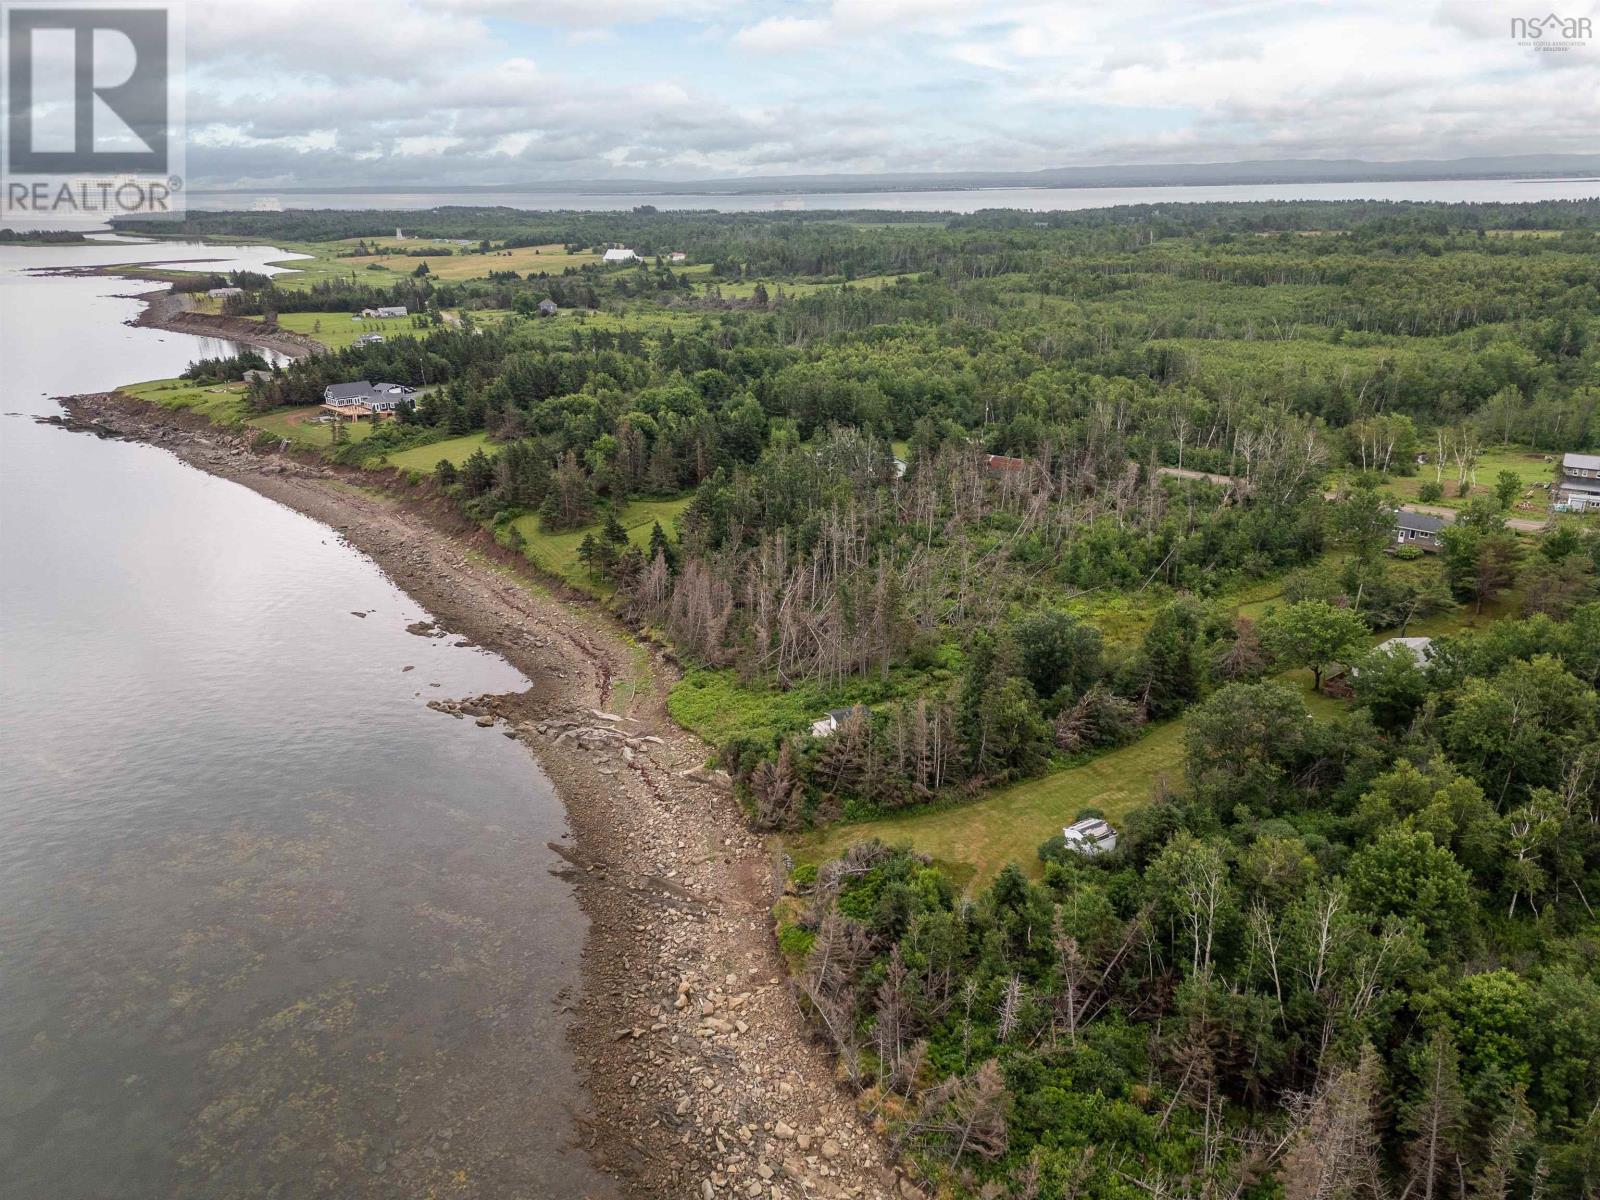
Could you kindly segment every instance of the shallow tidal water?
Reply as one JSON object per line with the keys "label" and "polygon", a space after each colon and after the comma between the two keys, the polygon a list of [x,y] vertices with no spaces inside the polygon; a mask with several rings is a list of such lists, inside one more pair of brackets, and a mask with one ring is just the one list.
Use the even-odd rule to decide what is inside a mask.
{"label": "shallow tidal water", "polygon": [[59,410],[50,397],[176,374],[193,358],[232,351],[228,344],[122,324],[139,310],[127,280],[39,275],[32,268],[221,257],[220,269],[259,266],[280,253],[260,247],[0,247],[0,759],[0,1195],[8,1199],[285,1196],[579,1197],[612,1194],[575,1141],[584,1101],[565,1036],[586,924],[547,844],[566,833],[560,801],[518,742],[426,709],[426,700],[526,686],[509,663],[475,648],[405,631],[426,614],[330,529],[147,446],[96,439],[34,422]]}

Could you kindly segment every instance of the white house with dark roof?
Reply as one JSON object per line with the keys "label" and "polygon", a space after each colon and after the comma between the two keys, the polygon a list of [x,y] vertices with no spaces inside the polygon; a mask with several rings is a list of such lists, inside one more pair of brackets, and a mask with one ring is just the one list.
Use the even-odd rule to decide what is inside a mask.
{"label": "white house with dark roof", "polygon": [[1556,483],[1554,499],[1572,511],[1600,510],[1600,455],[1568,453],[1563,455]]}
{"label": "white house with dark roof", "polygon": [[1118,843],[1117,831],[1102,818],[1084,818],[1062,829],[1067,848],[1085,856],[1094,856],[1115,850]]}

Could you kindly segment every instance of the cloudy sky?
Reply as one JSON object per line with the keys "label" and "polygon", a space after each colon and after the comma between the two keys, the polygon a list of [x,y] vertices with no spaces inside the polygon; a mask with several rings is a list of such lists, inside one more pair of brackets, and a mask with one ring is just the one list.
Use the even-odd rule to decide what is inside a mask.
{"label": "cloudy sky", "polygon": [[[1522,5],[1474,0],[1244,0],[1240,3],[1026,0],[193,0],[188,5],[189,176],[199,186],[433,185],[623,178],[674,180],[800,173],[1034,169],[1054,166],[1304,157],[1385,159],[1600,150],[1600,38],[1565,54],[1519,47],[1509,24]],[[1595,0],[1561,0],[1563,14],[1595,14]]]}

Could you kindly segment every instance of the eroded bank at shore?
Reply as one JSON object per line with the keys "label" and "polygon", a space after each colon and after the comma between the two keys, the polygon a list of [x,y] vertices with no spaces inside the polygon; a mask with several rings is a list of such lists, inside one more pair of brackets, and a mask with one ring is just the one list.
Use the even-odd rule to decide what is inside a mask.
{"label": "eroded bank at shore", "polygon": [[634,1196],[775,1197],[915,1195],[916,1189],[886,1164],[882,1143],[860,1120],[790,991],[770,926],[778,877],[764,840],[749,832],[733,795],[699,771],[707,747],[672,723],[664,710],[672,664],[632,641],[610,617],[583,599],[553,596],[531,577],[531,570],[426,486],[283,452],[258,453],[244,436],[116,392],[64,401],[79,426],[160,446],[195,467],[242,484],[334,528],[433,615],[439,627],[501,654],[534,683],[527,692],[442,705],[444,719],[473,717],[529,744],[565,803],[576,846],[560,848],[590,924],[571,1036],[591,1097],[573,1103],[592,1155]]}

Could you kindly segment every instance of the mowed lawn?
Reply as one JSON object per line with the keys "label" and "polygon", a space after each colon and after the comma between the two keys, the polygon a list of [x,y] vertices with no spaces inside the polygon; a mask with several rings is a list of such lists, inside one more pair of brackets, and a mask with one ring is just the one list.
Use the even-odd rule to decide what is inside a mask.
{"label": "mowed lawn", "polygon": [[[575,586],[592,591],[595,587],[578,556],[578,549],[587,534],[598,534],[602,526],[601,521],[576,530],[552,533],[541,530],[538,515],[531,514],[515,519],[514,524],[525,539],[525,552],[528,558],[543,570],[559,576]],[[640,500],[629,502],[618,514],[618,520],[627,531],[631,543],[642,548],[647,547],[653,524],[659,521],[664,531],[671,535],[678,515],[692,499],[692,494],[665,500]]]}
{"label": "mowed lawn", "polygon": [[1185,723],[1179,718],[1154,727],[1137,741],[1079,765],[997,791],[978,801],[903,816],[840,825],[786,839],[786,847],[798,862],[821,862],[842,852],[853,843],[874,837],[890,844],[905,844],[948,865],[971,867],[973,883],[981,885],[1013,861],[1032,876],[1043,870],[1036,853],[1039,846],[1074,820],[1081,808],[1096,807],[1114,824],[1148,802],[1158,779],[1166,775],[1175,787],[1181,783]]}
{"label": "mowed lawn", "polygon": [[412,325],[410,317],[381,319],[356,317],[347,312],[296,312],[278,314],[277,324],[284,329],[310,337],[332,350],[342,349],[355,343],[360,336],[374,333],[390,338],[401,336],[420,336],[423,332]]}
{"label": "mowed lawn", "polygon": [[[251,426],[290,440],[298,445],[322,450],[332,447],[332,425],[320,422],[317,418],[320,414],[320,406],[298,406],[273,410],[248,422]],[[345,429],[351,442],[360,442],[370,435],[372,426],[370,421],[346,422]]]}
{"label": "mowed lawn", "polygon": [[487,433],[483,431],[390,453],[376,464],[430,474],[441,460],[447,460],[458,467],[478,449],[484,449],[485,453],[492,454],[495,448],[489,444]]}

